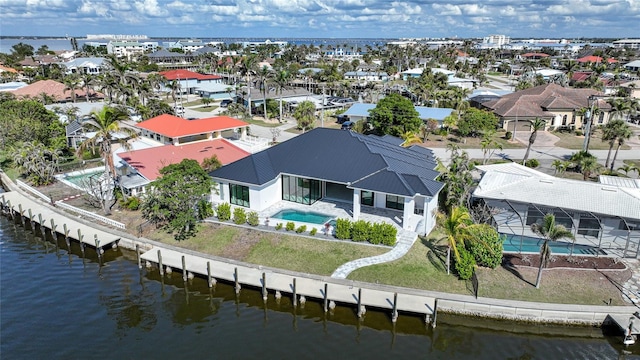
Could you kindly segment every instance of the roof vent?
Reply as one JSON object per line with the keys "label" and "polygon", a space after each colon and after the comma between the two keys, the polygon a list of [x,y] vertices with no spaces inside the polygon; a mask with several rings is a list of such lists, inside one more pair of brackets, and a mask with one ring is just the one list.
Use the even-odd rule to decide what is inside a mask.
{"label": "roof vent", "polygon": [[617,188],[609,187],[602,187],[601,189],[604,191],[617,192]]}
{"label": "roof vent", "polygon": [[544,183],[553,184],[553,181],[552,180],[544,179],[540,179],[539,182]]}

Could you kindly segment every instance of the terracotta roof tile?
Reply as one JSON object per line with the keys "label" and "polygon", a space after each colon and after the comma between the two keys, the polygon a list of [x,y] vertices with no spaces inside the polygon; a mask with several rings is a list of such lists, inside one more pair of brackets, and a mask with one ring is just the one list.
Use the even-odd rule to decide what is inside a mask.
{"label": "terracotta roof tile", "polygon": [[[59,102],[64,101],[71,101],[71,91],[67,90],[66,93],[64,89],[66,86],[62,83],[52,80],[41,80],[21,88],[12,92],[18,97],[36,97],[43,93],[53,97]],[[77,89],[75,92],[77,100],[82,100],[85,96],[85,89]],[[94,92],[90,94],[91,99],[103,98],[103,94],[96,92]]]}
{"label": "terracotta roof tile", "polygon": [[190,120],[168,114],[164,114],[141,122],[136,125],[138,128],[145,129],[158,134],[173,138],[193,135],[197,135],[217,131],[221,131],[245,127],[250,124],[237,119],[225,116],[220,116],[200,119]]}
{"label": "terracotta roof tile", "polygon": [[202,80],[217,80],[222,78],[217,75],[202,74],[194,72],[184,69],[178,69],[174,70],[171,70],[158,73],[163,76],[168,80],[189,80],[193,79]]}

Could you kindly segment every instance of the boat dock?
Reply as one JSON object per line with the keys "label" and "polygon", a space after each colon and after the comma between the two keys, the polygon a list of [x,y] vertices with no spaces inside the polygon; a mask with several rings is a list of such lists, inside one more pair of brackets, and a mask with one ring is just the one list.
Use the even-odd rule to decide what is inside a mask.
{"label": "boat dock", "polygon": [[185,281],[194,274],[206,277],[210,287],[217,278],[236,284],[236,291],[240,291],[241,285],[246,285],[262,289],[263,299],[267,301],[268,291],[291,294],[294,306],[299,302],[305,301],[301,297],[313,298],[324,302],[325,312],[337,303],[356,305],[357,312],[359,317],[364,315],[367,306],[391,310],[391,319],[395,322],[400,311],[425,315],[425,320],[435,326],[436,298],[415,294],[397,293],[375,284],[359,283],[356,287],[355,282],[319,276],[311,278],[275,271],[275,269],[264,269],[260,266],[254,267],[233,264],[192,255],[169,249],[156,247],[140,255],[140,259],[157,264],[162,275],[169,268],[181,271]]}
{"label": "boat dock", "polygon": [[31,229],[35,232],[35,223],[39,224],[43,236],[47,228],[52,234],[57,233],[61,234],[67,239],[73,239],[80,242],[83,245],[89,245],[97,249],[116,244],[120,237],[91,227],[77,221],[70,219],[68,214],[63,215],[58,213],[49,207],[18,192],[14,191],[0,193],[0,204],[3,211],[7,211],[12,218],[19,214],[21,222],[24,224],[25,218],[31,222]]}
{"label": "boat dock", "polygon": [[610,319],[621,329],[624,336],[624,341],[625,345],[630,345],[634,343],[640,333],[640,317],[638,316],[638,312],[630,315],[618,314],[609,314],[608,317]]}

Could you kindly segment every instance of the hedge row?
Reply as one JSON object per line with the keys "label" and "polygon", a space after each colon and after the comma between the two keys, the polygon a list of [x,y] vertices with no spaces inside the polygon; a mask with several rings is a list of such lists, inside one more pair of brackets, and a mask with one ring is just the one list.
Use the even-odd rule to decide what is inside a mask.
{"label": "hedge row", "polygon": [[372,244],[381,244],[389,246],[394,246],[396,242],[397,230],[393,225],[385,223],[373,223],[363,220],[358,220],[353,222],[348,219],[340,218],[336,220],[336,225],[335,236],[339,239],[350,239],[357,242],[366,241],[370,242]]}

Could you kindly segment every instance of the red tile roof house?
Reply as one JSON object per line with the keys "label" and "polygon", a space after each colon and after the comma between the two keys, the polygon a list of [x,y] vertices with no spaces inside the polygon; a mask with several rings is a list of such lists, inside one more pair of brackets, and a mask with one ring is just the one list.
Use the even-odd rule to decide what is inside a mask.
{"label": "red tile roof house", "polygon": [[241,138],[246,136],[247,123],[233,118],[221,116],[194,120],[188,120],[171,115],[165,114],[136,124],[141,131],[141,136],[150,138],[166,145],[138,150],[124,151],[117,154],[119,164],[120,183],[128,194],[135,196],[144,193],[146,185],[158,178],[160,169],[171,164],[178,163],[184,159],[192,159],[201,163],[205,159],[216,155],[223,165],[230,163],[248,156],[249,152],[234,144],[229,138]]}
{"label": "red tile roof house", "polygon": [[[583,116],[579,114],[581,109],[589,107],[589,96],[604,96],[601,92],[591,89],[582,89],[566,88],[556,84],[546,84],[508,94],[498,99],[483,103],[482,106],[493,112],[499,117],[501,127],[512,132],[517,124],[517,130],[530,131],[530,121],[539,118],[546,120],[546,128],[562,128],[579,129],[583,127]],[[594,124],[601,125],[606,123],[609,119],[610,106],[604,99],[598,99],[596,105],[601,111],[598,119],[594,119]]]}
{"label": "red tile roof house", "polygon": [[[19,98],[37,98],[43,93],[55,99],[56,102],[68,102],[72,101],[72,95],[70,90],[65,91],[66,86],[62,83],[52,80],[41,80],[21,88],[12,92]],[[86,98],[85,93],[85,89],[75,89],[76,101],[85,101]],[[89,100],[95,100],[104,98],[104,95],[94,91],[89,94]]]}

